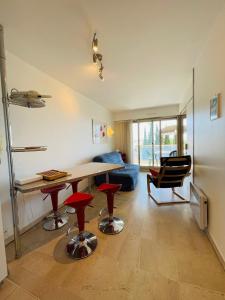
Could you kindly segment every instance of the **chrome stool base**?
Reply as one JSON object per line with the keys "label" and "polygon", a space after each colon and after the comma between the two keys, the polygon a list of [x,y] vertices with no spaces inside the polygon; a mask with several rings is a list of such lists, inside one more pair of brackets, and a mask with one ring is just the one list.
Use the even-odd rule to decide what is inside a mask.
{"label": "chrome stool base", "polygon": [[99,226],[99,230],[104,233],[107,234],[112,235],[120,233],[123,230],[124,226],[124,221],[116,217],[112,217],[114,218],[111,220],[107,217],[100,221]]}
{"label": "chrome stool base", "polygon": [[68,217],[66,216],[56,216],[58,217],[53,217],[47,218],[47,222],[46,220],[44,224],[43,223],[43,228],[48,231],[51,231],[56,230],[62,227],[68,223]]}
{"label": "chrome stool base", "polygon": [[66,213],[73,214],[77,213],[76,212],[75,208],[68,206],[66,206],[65,214]]}
{"label": "chrome stool base", "polygon": [[79,235],[75,236],[71,239],[67,245],[67,252],[72,258],[77,260],[85,258],[91,255],[95,250],[97,246],[97,238],[94,234],[85,231],[82,234],[84,240],[82,242]]}

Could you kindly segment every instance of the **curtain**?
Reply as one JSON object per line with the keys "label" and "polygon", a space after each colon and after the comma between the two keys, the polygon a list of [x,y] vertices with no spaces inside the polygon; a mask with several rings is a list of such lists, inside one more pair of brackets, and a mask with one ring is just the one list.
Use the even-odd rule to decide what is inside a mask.
{"label": "curtain", "polygon": [[115,149],[126,154],[128,162],[132,162],[132,121],[117,121],[114,123],[115,133]]}

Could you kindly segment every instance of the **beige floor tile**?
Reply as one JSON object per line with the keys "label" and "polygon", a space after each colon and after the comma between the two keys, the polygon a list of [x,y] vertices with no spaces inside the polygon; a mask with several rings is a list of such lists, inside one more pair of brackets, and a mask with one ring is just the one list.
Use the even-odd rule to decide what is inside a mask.
{"label": "beige floor tile", "polygon": [[60,287],[56,287],[54,288],[47,290],[49,291],[44,292],[42,296],[41,295],[40,300],[52,300],[50,299],[59,300],[86,300],[81,298],[77,295],[76,294],[76,288],[74,288],[74,293],[72,293]]}
{"label": "beige floor tile", "polygon": [[87,289],[86,291],[82,293],[83,297],[84,300],[88,299],[97,300],[113,300],[117,299],[124,300],[128,300],[129,295],[126,290],[105,290],[99,289],[98,291],[94,290],[89,290]]}
{"label": "beige floor tile", "polygon": [[0,298],[1,300],[5,300],[6,298],[10,296],[17,287],[13,282],[7,279],[6,278],[2,284],[0,284]]}
{"label": "beige floor tile", "polygon": [[131,234],[127,234],[125,239],[124,240],[121,244],[120,250],[117,257],[117,260],[121,267],[126,267],[129,263],[129,267],[132,268],[139,268],[140,266],[140,259],[141,243],[141,239],[135,235]]}
{"label": "beige floor tile", "polygon": [[153,277],[151,285],[152,285],[152,292],[153,296],[152,299],[157,300],[180,300],[180,298],[179,293],[180,295],[179,287],[179,283],[177,282],[161,276],[157,276]]}
{"label": "beige floor tile", "polygon": [[33,251],[32,255],[34,256],[32,262],[30,259],[29,262],[25,261],[21,264],[21,268],[22,267],[33,274],[39,276],[44,276],[50,272],[56,265],[57,267],[57,263],[55,260],[53,256],[45,255],[47,254],[36,252],[38,251]]}
{"label": "beige floor tile", "polygon": [[42,290],[44,290],[48,287],[48,283],[43,277],[37,276],[18,265],[13,267],[14,268],[10,268],[9,279],[16,283],[19,286],[36,296],[40,295]]}
{"label": "beige floor tile", "polygon": [[35,299],[37,300],[38,298],[34,296],[25,290],[19,287],[17,287],[13,292],[7,299],[8,300],[35,300]]}
{"label": "beige floor tile", "polygon": [[[82,282],[80,286],[82,291],[84,291],[88,288],[89,292],[91,290],[99,291],[97,290],[123,290],[127,285],[130,273],[132,269],[128,266],[124,267],[119,264],[116,260],[107,257],[103,257],[100,259],[95,260],[93,265],[89,267],[89,268],[86,272]],[[82,272],[79,276],[82,277]]]}
{"label": "beige floor tile", "polygon": [[140,270],[134,270],[130,278],[129,283],[129,300],[141,299],[146,300],[176,300],[180,299],[180,290],[179,283],[175,281],[168,279],[161,275],[156,273],[152,274],[148,272]]}
{"label": "beige floor tile", "polygon": [[139,299],[148,300],[153,298],[153,291],[152,287],[150,283],[150,276],[149,272],[144,271],[140,269],[133,269],[130,275],[129,279],[128,288],[129,294],[128,299],[131,300]]}
{"label": "beige floor tile", "polygon": [[225,292],[225,273],[215,254],[214,253],[210,254],[200,254],[202,253],[195,254],[197,252],[186,249],[184,249],[182,253],[177,253],[177,259],[179,279],[180,281],[200,286],[206,288],[222,292]]}
{"label": "beige floor tile", "polygon": [[163,247],[160,245],[155,244],[155,242],[146,239],[142,239],[141,242],[140,268],[145,271],[149,272],[152,274],[160,274],[166,278],[173,280],[178,280],[178,273],[176,257],[176,253],[170,248]]}
{"label": "beige floor tile", "polygon": [[197,286],[195,286],[187,284],[181,284],[180,287],[180,292],[181,300],[223,300],[225,299],[224,293],[221,293],[210,290],[204,289]]}

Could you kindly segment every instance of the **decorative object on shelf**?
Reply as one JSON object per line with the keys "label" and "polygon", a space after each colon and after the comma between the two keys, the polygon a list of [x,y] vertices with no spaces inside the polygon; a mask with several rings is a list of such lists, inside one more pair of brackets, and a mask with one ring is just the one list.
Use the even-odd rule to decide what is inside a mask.
{"label": "decorative object on shelf", "polygon": [[11,94],[9,96],[7,91],[6,74],[6,63],[4,43],[4,36],[3,27],[4,26],[0,25],[0,72],[1,80],[2,98],[4,117],[5,130],[6,140],[6,148],[8,163],[10,191],[10,197],[12,208],[13,226],[14,232],[15,250],[15,254],[17,258],[21,256],[21,247],[20,243],[19,222],[18,212],[17,195],[17,190],[15,186],[15,176],[13,164],[13,152],[18,152],[45,151],[47,148],[43,146],[21,147],[13,147],[12,145],[11,128],[9,114],[9,104],[18,105],[23,107],[32,108],[39,108],[45,106],[45,102],[42,98],[49,98],[52,96],[42,95],[35,91],[19,91],[15,89],[11,90]]}
{"label": "decorative object on shelf", "polygon": [[19,91],[16,89],[12,89],[9,98],[9,103],[16,105],[17,105],[30,108],[37,108],[44,107],[45,105],[45,101],[42,99],[45,98],[51,98],[51,96],[47,95],[40,95],[38,92],[34,91]]}
{"label": "decorative object on shelf", "polygon": [[52,169],[54,170],[50,170],[37,173],[37,175],[42,175],[43,179],[48,181],[52,181],[69,175],[68,172],[56,170]]}
{"label": "decorative object on shelf", "polygon": [[98,40],[96,36],[96,33],[94,33],[94,36],[92,42],[93,58],[93,63],[97,65],[98,65],[99,77],[103,82],[104,80],[103,73],[104,67],[102,63],[103,56],[102,54],[98,52]]}
{"label": "decorative object on shelf", "polygon": [[220,117],[220,113],[221,99],[221,94],[219,94],[215,95],[211,100],[210,98],[210,119],[213,120],[214,120]]}
{"label": "decorative object on shelf", "polygon": [[93,142],[94,144],[105,143],[107,142],[107,124],[104,122],[97,121],[93,119],[92,120],[92,134]]}
{"label": "decorative object on shelf", "polygon": [[112,137],[114,135],[114,131],[111,126],[107,126],[107,135],[108,137]]}

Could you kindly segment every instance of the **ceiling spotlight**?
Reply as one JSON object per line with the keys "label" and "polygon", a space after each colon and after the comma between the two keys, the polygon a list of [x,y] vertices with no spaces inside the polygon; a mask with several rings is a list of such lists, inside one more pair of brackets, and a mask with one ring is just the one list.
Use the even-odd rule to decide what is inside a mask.
{"label": "ceiling spotlight", "polygon": [[102,72],[104,68],[102,64],[102,62],[99,69],[99,72]]}
{"label": "ceiling spotlight", "polygon": [[94,52],[97,52],[98,50],[98,39],[96,37],[96,33],[94,33],[94,35],[92,43],[92,48]]}
{"label": "ceiling spotlight", "polygon": [[102,60],[102,55],[99,53],[93,53],[93,63],[97,64],[98,60],[100,63]]}
{"label": "ceiling spotlight", "polygon": [[95,53],[93,53],[93,63],[96,64],[97,64],[97,58]]}
{"label": "ceiling spotlight", "polygon": [[104,77],[103,77],[102,73],[99,73],[99,78],[103,81],[104,81]]}

